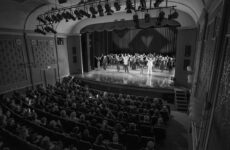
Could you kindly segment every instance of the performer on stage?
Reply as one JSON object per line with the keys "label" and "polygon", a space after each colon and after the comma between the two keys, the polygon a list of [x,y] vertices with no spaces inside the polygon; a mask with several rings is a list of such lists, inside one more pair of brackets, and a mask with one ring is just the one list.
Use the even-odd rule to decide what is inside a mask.
{"label": "performer on stage", "polygon": [[138,56],[139,58],[139,64],[141,68],[140,74],[143,74],[144,62],[144,54]]}
{"label": "performer on stage", "polygon": [[106,55],[105,56],[104,54],[102,63],[103,65],[103,69],[106,70],[108,62],[108,59]]}
{"label": "performer on stage", "polygon": [[125,72],[129,73],[128,67],[129,61],[129,57],[126,53],[124,57],[124,55],[122,55],[124,66]]}
{"label": "performer on stage", "polygon": [[100,63],[102,56],[100,57],[101,56],[96,57],[95,55],[95,57],[97,60],[97,69],[100,70]]}
{"label": "performer on stage", "polygon": [[119,55],[116,54],[115,57],[115,61],[117,68],[117,72],[121,71],[120,70],[120,65],[121,57],[120,59]]}
{"label": "performer on stage", "polygon": [[147,61],[148,70],[147,73],[148,75],[152,75],[153,61],[153,60],[152,56],[148,57],[147,59],[148,63]]}

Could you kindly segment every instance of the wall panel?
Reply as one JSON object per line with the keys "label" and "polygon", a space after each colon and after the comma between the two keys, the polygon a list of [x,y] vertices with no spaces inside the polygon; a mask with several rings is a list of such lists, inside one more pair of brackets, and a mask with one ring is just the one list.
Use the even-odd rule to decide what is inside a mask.
{"label": "wall panel", "polygon": [[23,38],[23,36],[17,35],[19,36],[7,35],[1,35],[0,38],[0,92],[5,90],[9,90],[13,88],[15,88],[19,86],[24,86],[29,83],[29,75],[26,66],[27,61],[25,49],[25,44]]}

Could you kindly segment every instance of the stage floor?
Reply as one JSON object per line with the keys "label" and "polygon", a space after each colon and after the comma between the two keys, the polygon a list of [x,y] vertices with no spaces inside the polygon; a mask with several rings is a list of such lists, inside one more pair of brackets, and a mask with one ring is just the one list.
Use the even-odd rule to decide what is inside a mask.
{"label": "stage floor", "polygon": [[106,69],[107,70],[99,69],[93,70],[80,76],[81,78],[93,80],[101,82],[116,84],[134,86],[140,87],[159,88],[163,88],[172,89],[174,84],[173,79],[175,72],[175,70],[170,71],[166,70],[162,71],[158,69],[153,69],[152,75],[148,75],[147,72],[147,68],[144,68],[144,73],[140,75],[140,69],[132,70],[129,67],[129,73],[125,73],[123,68],[118,73],[115,66],[111,66]]}

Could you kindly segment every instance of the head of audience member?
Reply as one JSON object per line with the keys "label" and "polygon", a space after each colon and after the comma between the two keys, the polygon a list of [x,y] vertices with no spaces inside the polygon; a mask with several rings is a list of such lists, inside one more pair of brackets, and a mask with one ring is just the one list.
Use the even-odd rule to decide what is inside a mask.
{"label": "head of audience member", "polygon": [[152,141],[148,141],[146,146],[146,150],[155,150],[155,143]]}
{"label": "head of audience member", "polygon": [[85,115],[82,113],[80,116],[80,121],[83,122],[85,121]]}
{"label": "head of audience member", "polygon": [[29,136],[29,130],[25,127],[27,126],[22,126],[21,128],[21,132],[20,137],[23,139],[27,139]]}
{"label": "head of audience member", "polygon": [[70,119],[72,120],[76,120],[76,112],[74,111],[72,111],[70,115]]}
{"label": "head of audience member", "polygon": [[72,103],[72,106],[70,106],[74,109],[78,108],[77,107],[77,104],[76,103]]}
{"label": "head of audience member", "polygon": [[46,117],[42,117],[41,120],[41,124],[45,126],[47,125],[47,118]]}
{"label": "head of audience member", "polygon": [[0,116],[0,126],[5,127],[7,126],[7,116],[3,114],[4,115]]}
{"label": "head of audience member", "polygon": [[60,114],[62,118],[67,118],[67,115],[65,110],[61,110]]}
{"label": "head of audience member", "polygon": [[50,143],[50,138],[48,136],[44,136],[41,140],[41,147],[45,149],[50,149],[51,141]]}
{"label": "head of audience member", "polygon": [[57,124],[55,120],[51,120],[49,123],[49,127],[55,129],[57,126]]}
{"label": "head of audience member", "polygon": [[114,132],[112,139],[112,142],[116,144],[120,143],[119,142],[119,137],[117,132]]}
{"label": "head of audience member", "polygon": [[94,144],[99,145],[103,144],[103,136],[104,135],[100,134],[96,137],[96,139],[94,143]]}
{"label": "head of audience member", "polygon": [[6,113],[7,118],[10,118],[11,117],[11,113],[12,112],[8,111]]}

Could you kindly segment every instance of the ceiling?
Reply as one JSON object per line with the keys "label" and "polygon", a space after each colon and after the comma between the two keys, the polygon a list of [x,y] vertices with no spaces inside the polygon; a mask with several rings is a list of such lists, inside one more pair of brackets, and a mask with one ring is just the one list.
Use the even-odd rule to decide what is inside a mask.
{"label": "ceiling", "polygon": [[[47,10],[51,9],[51,7],[55,6],[55,2],[59,0],[0,0],[0,28],[17,29],[24,29],[30,30],[34,28],[35,25],[36,27],[37,22],[35,18],[36,18],[36,16],[46,11]],[[169,5],[177,5],[176,9],[180,10],[182,12],[186,13],[197,23],[198,20],[201,14],[204,7],[204,4],[209,3],[207,2],[211,0],[167,0],[169,1]],[[68,0],[68,2],[64,4],[60,5],[61,4],[57,4],[57,7],[69,6],[75,4],[76,4],[81,0]],[[77,21],[68,26],[72,28],[76,26],[81,21]],[[126,14],[124,13],[118,12],[118,14],[120,14],[121,19],[125,19]],[[125,6],[122,6],[123,9],[120,11],[124,11]],[[112,15],[113,16],[109,18],[113,18],[114,15]],[[120,19],[118,18],[120,17],[116,18],[114,19]],[[59,28],[58,25],[57,28]],[[95,21],[90,21],[93,22]]]}

